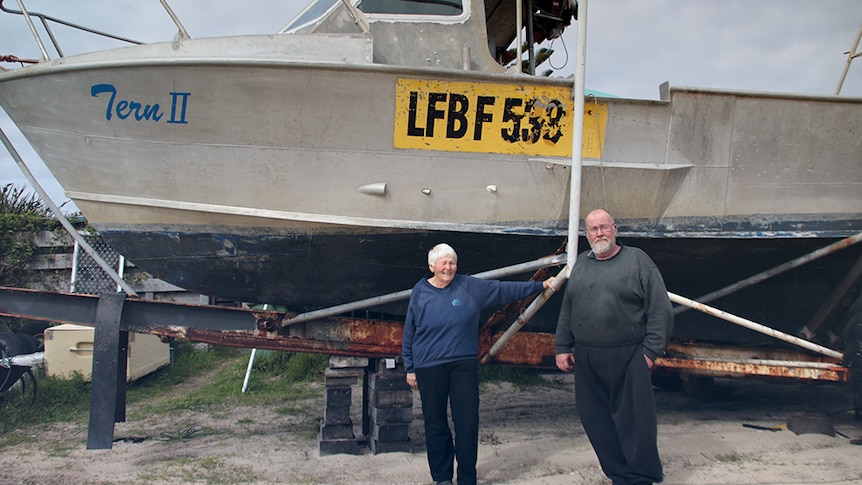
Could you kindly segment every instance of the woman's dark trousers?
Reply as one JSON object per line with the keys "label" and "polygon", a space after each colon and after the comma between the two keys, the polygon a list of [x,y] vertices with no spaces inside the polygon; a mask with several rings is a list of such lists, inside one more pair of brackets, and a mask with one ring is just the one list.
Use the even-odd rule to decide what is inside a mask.
{"label": "woman's dark trousers", "polygon": [[[440,365],[433,367],[415,370],[422,404],[426,439],[426,451],[432,479],[437,482],[453,479],[453,459],[457,459],[457,485],[472,485],[476,483],[476,464],[477,460],[479,419],[478,362],[474,358]],[[447,404],[451,405],[451,412],[455,435],[454,440],[450,431],[447,409]]]}

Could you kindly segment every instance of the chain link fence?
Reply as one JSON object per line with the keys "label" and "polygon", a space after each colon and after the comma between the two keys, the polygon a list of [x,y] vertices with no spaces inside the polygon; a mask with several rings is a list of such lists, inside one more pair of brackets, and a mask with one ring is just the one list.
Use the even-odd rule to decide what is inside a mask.
{"label": "chain link fence", "polygon": [[[114,279],[98,265],[99,264],[75,241],[73,263],[71,275],[71,293],[95,294],[108,293],[121,291]],[[110,267],[115,268],[121,278],[124,274],[125,257],[108,245],[101,236],[84,234],[83,238]]]}

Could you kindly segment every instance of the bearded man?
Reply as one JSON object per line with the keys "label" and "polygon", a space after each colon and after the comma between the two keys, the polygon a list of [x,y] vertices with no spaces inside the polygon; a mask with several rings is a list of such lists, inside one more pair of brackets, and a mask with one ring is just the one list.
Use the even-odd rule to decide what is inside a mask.
{"label": "bearded man", "polygon": [[662,276],[653,261],[640,249],[621,245],[616,239],[618,230],[611,213],[597,208],[585,218],[586,236],[592,249],[579,255],[567,283],[556,331],[556,365],[564,372],[574,371],[576,403],[581,422],[597,456],[603,471],[615,485],[642,485],[663,481],[663,471],[657,444],[657,423],[651,373],[655,360],[664,353],[673,325],[672,308]]}

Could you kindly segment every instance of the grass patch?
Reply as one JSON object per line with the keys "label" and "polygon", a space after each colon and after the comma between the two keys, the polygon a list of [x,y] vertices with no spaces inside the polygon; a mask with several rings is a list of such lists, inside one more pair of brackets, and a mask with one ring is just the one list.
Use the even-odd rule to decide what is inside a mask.
{"label": "grass patch", "polygon": [[206,456],[198,458],[187,457],[165,461],[159,464],[158,469],[139,476],[145,483],[152,482],[188,483],[226,484],[253,483],[258,480],[251,466],[237,466],[225,464],[220,457],[210,456]]}
{"label": "grass patch", "polygon": [[203,432],[203,428],[199,426],[189,426],[173,432],[162,432],[158,439],[164,442],[168,442],[187,441],[199,435]]}
{"label": "grass patch", "polygon": [[315,397],[320,391],[304,384],[321,381],[328,361],[328,356],[324,355],[283,352],[259,353],[250,375],[248,389],[243,394],[242,385],[248,365],[250,349],[213,348],[208,350],[190,352],[186,351],[178,352],[174,366],[176,370],[159,377],[139,387],[140,392],[149,393],[166,382],[170,384],[179,384],[207,369],[218,368],[217,372],[206,380],[205,384],[179,396],[151,403],[142,403],[140,412],[151,414],[169,413],[180,410],[204,410],[213,412],[234,405],[268,405],[296,399]]}
{"label": "grass patch", "polygon": [[22,392],[20,384],[4,393],[0,393],[0,436],[23,426],[30,424],[65,422],[79,423],[87,420],[90,396],[90,384],[84,381],[79,374],[69,379],[62,379],[51,377],[37,377],[38,390],[35,404],[31,404],[33,387],[29,377],[25,377],[26,392]]}
{"label": "grass patch", "polygon": [[0,435],[0,449],[11,447],[25,443],[32,440],[31,438],[19,433],[10,432],[5,434]]}
{"label": "grass patch", "polygon": [[735,453],[736,452],[714,456],[716,460],[721,463],[730,463],[737,464],[752,461],[756,461],[752,456]]}
{"label": "grass patch", "polygon": [[[204,410],[211,411],[228,408],[234,405],[268,405],[291,400],[315,397],[320,391],[306,384],[321,381],[328,361],[328,356],[324,355],[282,352],[265,353],[255,361],[246,393],[242,393],[242,384],[246,373],[250,350],[244,349],[228,349],[217,351],[209,358],[195,357],[187,366],[193,367],[202,366],[219,368],[216,373],[207,379],[207,383],[183,395],[151,404],[143,403],[140,411],[151,414],[166,413],[181,410]],[[162,384],[155,382],[155,389],[160,388]],[[178,365],[185,367],[179,358]],[[188,376],[197,374],[193,372]]]}
{"label": "grass patch", "polygon": [[[137,403],[135,414],[152,415],[186,409],[214,411],[229,408],[234,405],[257,405],[280,404],[288,400],[316,397],[320,391],[310,384],[322,381],[328,357],[324,355],[280,352],[265,353],[257,359],[251,376],[249,388],[245,395],[241,392],[250,350],[224,347],[198,348],[188,341],[176,340],[174,344],[174,363],[128,385],[127,390],[127,404]],[[31,405],[32,385],[27,376],[27,392],[22,393],[20,388],[14,388],[0,394],[0,449],[19,443],[13,431],[26,426],[63,422],[85,424],[89,416],[91,384],[78,375],[70,379],[41,376],[37,377],[38,391],[35,404]],[[176,397],[163,398],[167,388],[184,384],[214,371],[214,375],[205,377],[206,383]]]}
{"label": "grass patch", "polygon": [[[57,457],[68,458],[72,452],[78,449],[78,443],[67,440],[50,441],[42,444],[42,448],[48,456]],[[86,436],[86,430],[82,434],[78,435],[82,443]]]}

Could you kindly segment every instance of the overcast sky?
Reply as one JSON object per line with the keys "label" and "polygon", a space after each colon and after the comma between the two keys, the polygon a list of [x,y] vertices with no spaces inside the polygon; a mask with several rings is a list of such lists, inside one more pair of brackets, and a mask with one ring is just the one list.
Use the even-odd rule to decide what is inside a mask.
{"label": "overcast sky", "polygon": [[[589,0],[587,26],[586,88],[623,97],[658,100],[658,86],[667,80],[670,85],[823,95],[834,95],[850,50],[862,23],[862,0],[728,0],[714,1],[680,0]],[[143,42],[170,40],[176,30],[157,0],[115,0],[107,1],[26,0],[26,8]],[[191,37],[277,32],[306,5],[305,0],[283,0],[279,2],[260,0],[168,0]],[[39,58],[39,52],[22,17],[0,13],[0,55],[13,55],[23,58]],[[59,205],[69,200],[8,117],[0,109],[0,125],[51,197]],[[552,44],[555,54],[551,62],[558,76],[570,76],[575,70],[576,28],[572,28]],[[57,27],[53,28],[66,55],[117,45]],[[27,185],[23,175],[5,148],[0,147],[0,184]],[[862,97],[862,57],[853,62],[840,95]],[[17,8],[17,2],[6,1],[7,8]]]}

